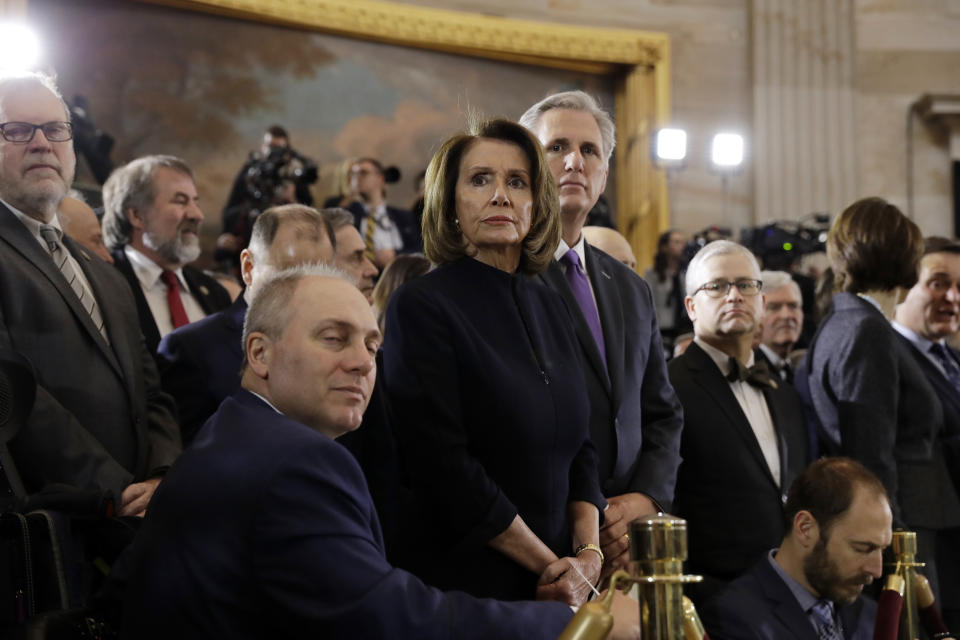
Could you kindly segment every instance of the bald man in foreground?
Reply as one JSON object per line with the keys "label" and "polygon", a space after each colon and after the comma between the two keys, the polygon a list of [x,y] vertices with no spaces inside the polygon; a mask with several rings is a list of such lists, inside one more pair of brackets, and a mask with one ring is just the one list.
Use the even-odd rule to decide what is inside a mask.
{"label": "bald man in foreground", "polygon": [[[225,401],[170,472],[152,504],[137,541],[125,612],[124,637],[141,638],[229,637],[234,638],[447,638],[556,639],[572,616],[571,608],[558,602],[501,602],[439,591],[387,563],[379,522],[359,466],[350,454],[333,439],[358,427],[375,383],[375,354],[382,339],[373,313],[360,291],[331,267],[313,266],[279,272],[253,294],[243,330],[244,365],[240,390]],[[636,604],[628,602],[616,612],[619,624],[612,637],[639,637]]]}

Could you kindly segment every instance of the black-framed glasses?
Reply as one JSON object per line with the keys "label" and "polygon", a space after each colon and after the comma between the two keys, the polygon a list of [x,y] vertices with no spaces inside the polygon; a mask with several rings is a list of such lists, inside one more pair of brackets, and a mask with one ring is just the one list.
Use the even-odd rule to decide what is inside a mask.
{"label": "black-framed glasses", "polygon": [[753,279],[739,279],[735,281],[722,280],[718,279],[704,284],[697,289],[693,295],[703,290],[709,297],[716,298],[721,298],[726,296],[729,292],[732,286],[736,286],[740,294],[744,296],[756,296],[762,289],[763,284],[761,280]]}
{"label": "black-framed glasses", "polygon": [[72,139],[72,126],[69,122],[51,121],[39,125],[23,122],[9,122],[0,124],[0,133],[6,141],[17,143],[29,143],[34,137],[37,130],[42,130],[45,137],[49,142],[64,142]]}

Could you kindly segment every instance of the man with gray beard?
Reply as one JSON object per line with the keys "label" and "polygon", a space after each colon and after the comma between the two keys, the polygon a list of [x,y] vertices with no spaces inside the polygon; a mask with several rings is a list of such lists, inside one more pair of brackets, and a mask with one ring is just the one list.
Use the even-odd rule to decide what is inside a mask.
{"label": "man with gray beard", "polygon": [[183,160],[172,156],[155,155],[139,158],[115,170],[103,187],[104,208],[103,231],[107,247],[111,250],[116,267],[127,279],[136,299],[141,328],[149,351],[154,355],[161,338],[174,329],[203,318],[231,305],[229,294],[214,280],[188,264],[200,256],[198,232],[203,217],[192,172]]}

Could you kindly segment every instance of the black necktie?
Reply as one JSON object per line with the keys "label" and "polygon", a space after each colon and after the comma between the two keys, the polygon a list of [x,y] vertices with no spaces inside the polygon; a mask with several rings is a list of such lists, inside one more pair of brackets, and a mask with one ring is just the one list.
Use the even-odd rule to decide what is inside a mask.
{"label": "black necktie", "polygon": [[745,381],[754,386],[760,388],[765,388],[778,389],[776,381],[772,379],[768,368],[763,360],[757,359],[752,367],[747,367],[743,365],[735,358],[730,356],[730,372],[727,376],[727,380],[732,382],[741,381]]}

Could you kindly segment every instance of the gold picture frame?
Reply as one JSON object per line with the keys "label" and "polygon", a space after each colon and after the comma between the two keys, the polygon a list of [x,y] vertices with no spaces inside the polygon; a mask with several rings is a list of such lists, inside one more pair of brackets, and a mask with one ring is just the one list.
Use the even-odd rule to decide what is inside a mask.
{"label": "gold picture frame", "polygon": [[[642,269],[649,265],[656,250],[657,235],[670,225],[666,173],[654,167],[649,148],[653,132],[668,121],[670,110],[670,42],[665,33],[620,29],[586,27],[503,18],[372,0],[136,0],[145,3],[329,33],[347,37],[456,54],[605,75],[615,81],[616,154],[618,226],[633,247]],[[23,6],[28,0],[0,0],[0,5]]]}

